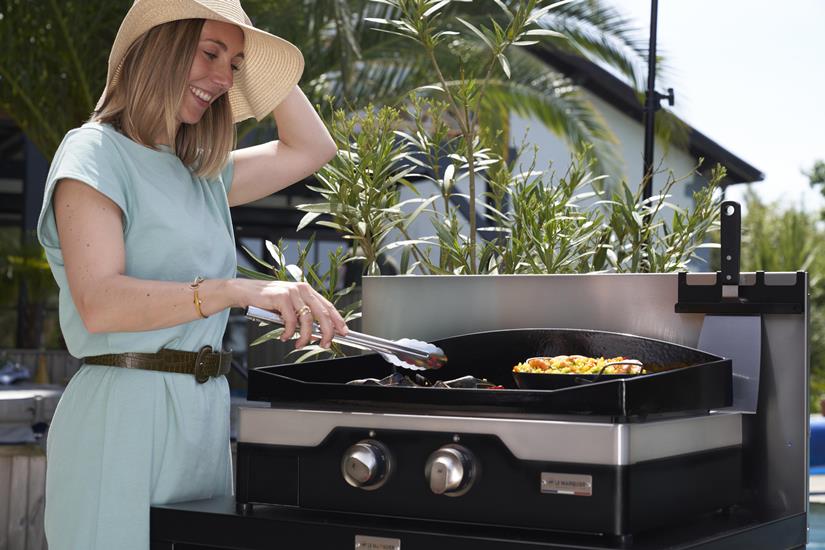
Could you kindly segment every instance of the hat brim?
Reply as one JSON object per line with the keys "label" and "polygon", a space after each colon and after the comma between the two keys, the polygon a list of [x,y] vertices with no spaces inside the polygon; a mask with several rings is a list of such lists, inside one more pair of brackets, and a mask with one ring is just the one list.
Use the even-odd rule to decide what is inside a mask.
{"label": "hat brim", "polygon": [[[124,18],[112,47],[108,64],[107,83],[112,84],[117,82],[123,58],[134,41],[153,27],[167,22],[184,19],[205,19],[225,22],[238,26],[244,33],[244,62],[235,75],[234,83],[228,94],[235,123],[251,118],[260,120],[269,115],[294,87],[300,79],[304,66],[303,56],[296,46],[283,39],[254,27],[239,7],[236,11],[230,2],[213,2],[193,0],[142,0],[135,3]],[[108,90],[108,84],[95,108],[100,109]]]}

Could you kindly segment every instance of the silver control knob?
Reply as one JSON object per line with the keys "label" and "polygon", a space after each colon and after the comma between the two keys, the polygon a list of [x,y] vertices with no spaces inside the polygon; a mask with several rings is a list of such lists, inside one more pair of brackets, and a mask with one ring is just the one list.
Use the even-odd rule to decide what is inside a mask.
{"label": "silver control knob", "polygon": [[475,480],[477,467],[472,453],[463,446],[450,444],[440,448],[431,454],[427,461],[425,468],[425,475],[431,491],[437,495],[458,496],[465,494],[470,488]]}
{"label": "silver control knob", "polygon": [[341,464],[341,470],[344,478],[351,486],[367,490],[373,490],[378,488],[386,482],[391,470],[391,462],[389,450],[381,443],[375,440],[363,440],[348,448],[343,457]]}

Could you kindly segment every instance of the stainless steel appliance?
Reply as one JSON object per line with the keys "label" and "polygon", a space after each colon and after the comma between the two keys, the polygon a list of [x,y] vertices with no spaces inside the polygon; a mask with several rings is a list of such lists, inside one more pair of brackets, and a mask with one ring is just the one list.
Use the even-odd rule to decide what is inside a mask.
{"label": "stainless steel appliance", "polygon": [[[389,388],[345,385],[345,381],[388,368],[371,356],[262,368],[250,376],[250,398],[271,401],[272,408],[242,410],[239,433],[237,502],[254,516],[257,502],[304,513],[353,514],[383,522],[380,530],[354,528],[354,545],[381,534],[371,548],[418,548],[427,533],[434,548],[451,532],[489,533],[498,526],[500,545],[536,536],[557,548],[625,546],[670,529],[688,543],[694,531],[697,542],[728,528],[746,538],[749,529],[780,527],[776,539],[756,538],[756,547],[773,548],[778,540],[799,542],[807,504],[807,282],[805,274],[743,274],[738,298],[725,302],[716,274],[690,276],[665,274],[637,275],[398,277],[364,279],[364,330],[388,338],[407,336],[437,341],[451,361],[434,375],[444,379],[474,371],[504,386],[513,359],[547,351],[535,338],[549,335],[555,344],[587,345],[611,355],[671,354],[684,368],[623,380],[589,384],[565,390]],[[761,348],[757,408],[755,415],[723,410],[733,403],[731,359],[695,351],[706,313],[759,315],[762,340],[743,344]],[[323,520],[303,547],[320,548],[325,538]]]}

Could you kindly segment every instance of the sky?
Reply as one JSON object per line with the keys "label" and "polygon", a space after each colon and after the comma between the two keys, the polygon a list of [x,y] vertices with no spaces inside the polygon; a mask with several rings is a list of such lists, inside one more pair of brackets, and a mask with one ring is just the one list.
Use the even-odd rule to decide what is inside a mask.
{"label": "sky", "polygon": [[[764,173],[765,181],[751,185],[764,200],[779,202],[783,206],[801,206],[810,210],[825,207],[825,201],[819,192],[811,189],[801,170],[809,170],[817,159],[825,159],[825,0],[790,0],[781,3],[765,0],[658,0],[658,54],[666,59],[666,73],[657,79],[657,90],[664,93],[668,87],[674,87],[676,99],[673,111],[690,125]],[[616,9],[636,22],[646,42],[650,23],[651,0],[610,0]],[[727,198],[741,201],[743,186],[733,186]]]}

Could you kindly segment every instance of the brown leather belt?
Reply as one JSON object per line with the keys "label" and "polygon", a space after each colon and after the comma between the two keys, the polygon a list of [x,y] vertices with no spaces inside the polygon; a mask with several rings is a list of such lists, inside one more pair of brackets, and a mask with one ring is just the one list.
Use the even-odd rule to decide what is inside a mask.
{"label": "brown leather belt", "polygon": [[162,349],[156,353],[138,353],[134,352],[93,356],[83,358],[84,364],[112,366],[124,368],[187,374],[192,374],[199,383],[204,383],[211,377],[217,377],[227,374],[230,369],[232,356],[231,351],[213,352],[211,346],[204,346],[200,351],[194,352],[166,349]]}

